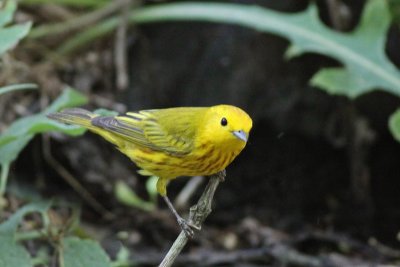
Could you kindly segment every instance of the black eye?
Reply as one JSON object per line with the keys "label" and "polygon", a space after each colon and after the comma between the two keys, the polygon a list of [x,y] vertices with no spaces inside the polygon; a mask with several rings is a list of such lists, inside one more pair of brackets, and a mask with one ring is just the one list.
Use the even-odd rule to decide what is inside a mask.
{"label": "black eye", "polygon": [[226,126],[228,123],[227,119],[224,117],[221,119],[221,124],[222,126]]}

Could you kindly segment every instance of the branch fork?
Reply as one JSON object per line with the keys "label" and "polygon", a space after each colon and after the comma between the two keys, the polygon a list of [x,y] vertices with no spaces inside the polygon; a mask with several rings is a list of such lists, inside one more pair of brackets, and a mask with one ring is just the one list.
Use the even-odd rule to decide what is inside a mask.
{"label": "branch fork", "polygon": [[[220,172],[211,176],[210,175],[210,180],[200,198],[196,204],[190,208],[189,218],[188,222],[196,227],[196,228],[201,229],[201,226],[212,210],[211,207],[213,198],[216,190],[220,182],[224,181],[226,174],[225,170]],[[188,241],[189,239],[186,235],[184,231],[181,231],[179,235],[158,267],[170,267],[174,262]]]}

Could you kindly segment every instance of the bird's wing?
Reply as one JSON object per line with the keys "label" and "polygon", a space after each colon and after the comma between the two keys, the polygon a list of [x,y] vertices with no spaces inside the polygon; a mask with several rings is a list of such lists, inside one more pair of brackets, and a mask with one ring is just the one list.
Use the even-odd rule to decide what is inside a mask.
{"label": "bird's wing", "polygon": [[177,156],[187,154],[191,152],[194,146],[194,141],[197,125],[196,123],[199,119],[201,108],[170,108],[172,109],[152,110],[148,110],[136,112],[129,112],[124,115],[113,117],[97,117],[92,120],[92,124],[107,130],[134,144],[154,150],[166,152]]}

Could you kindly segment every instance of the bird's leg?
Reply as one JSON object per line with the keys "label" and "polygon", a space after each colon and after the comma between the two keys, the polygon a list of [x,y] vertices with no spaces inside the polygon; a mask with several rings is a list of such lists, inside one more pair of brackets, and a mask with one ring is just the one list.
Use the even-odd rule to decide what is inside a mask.
{"label": "bird's leg", "polygon": [[188,238],[193,238],[194,234],[194,230],[192,229],[199,230],[200,230],[200,228],[188,222],[181,217],[175,209],[173,205],[166,194],[165,196],[164,194],[163,198],[167,204],[169,208],[172,212],[176,218],[177,221],[183,231]]}
{"label": "bird's leg", "polygon": [[183,219],[178,213],[169,199],[167,195],[167,191],[166,189],[168,181],[167,179],[164,179],[160,177],[159,178],[157,182],[157,190],[163,198],[166,203],[176,218],[177,221],[183,231],[188,238],[192,238],[194,236],[194,232],[193,229],[200,230],[199,228]]}

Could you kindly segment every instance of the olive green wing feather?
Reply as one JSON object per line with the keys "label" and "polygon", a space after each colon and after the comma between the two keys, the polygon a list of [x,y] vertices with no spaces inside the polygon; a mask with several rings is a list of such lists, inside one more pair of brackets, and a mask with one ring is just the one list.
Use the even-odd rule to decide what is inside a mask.
{"label": "olive green wing feather", "polygon": [[156,150],[161,150],[146,139],[141,125],[136,122],[126,119],[120,119],[125,116],[110,117],[108,116],[99,116],[91,119],[91,124],[102,129],[107,131],[115,135],[128,142],[130,142],[140,146],[145,147]]}
{"label": "olive green wing feather", "polygon": [[177,156],[187,154],[191,152],[194,146],[194,140],[197,129],[197,124],[204,113],[205,108],[169,108],[171,109],[153,110],[147,110],[136,112],[129,112],[124,115],[113,117],[97,117],[92,120],[92,124],[107,130],[119,136],[127,141],[143,147],[158,151],[166,152]]}

